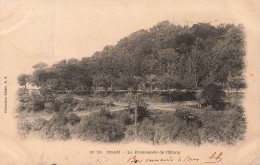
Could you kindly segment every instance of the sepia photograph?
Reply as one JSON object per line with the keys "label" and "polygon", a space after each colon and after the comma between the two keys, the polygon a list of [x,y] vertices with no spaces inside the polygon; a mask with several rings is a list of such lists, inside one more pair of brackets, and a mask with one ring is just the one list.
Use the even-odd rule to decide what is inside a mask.
{"label": "sepia photograph", "polygon": [[23,137],[30,136],[53,140],[66,140],[72,138],[78,138],[84,141],[95,141],[119,143],[125,143],[137,140],[145,143],[160,144],[179,142],[197,145],[204,143],[222,143],[230,145],[234,145],[243,139],[246,131],[246,118],[244,114],[244,108],[241,103],[246,85],[244,75],[244,68],[245,46],[243,25],[221,24],[214,26],[209,23],[197,23],[190,26],[182,26],[173,24],[166,20],[160,22],[148,29],[140,29],[119,40],[116,45],[106,45],[102,50],[98,50],[90,57],[64,59],[49,66],[41,61],[31,67],[35,70],[30,74],[20,74],[17,79],[20,86],[18,93],[19,104],[16,109],[17,113],[19,134]]}
{"label": "sepia photograph", "polygon": [[129,165],[134,164],[151,165],[201,165],[206,164],[227,165],[256,165],[260,163],[260,118],[259,91],[260,17],[259,1],[255,0],[226,0],[222,1],[214,0],[167,0],[163,1],[151,0],[76,0],[1,0],[0,5],[0,165]]}

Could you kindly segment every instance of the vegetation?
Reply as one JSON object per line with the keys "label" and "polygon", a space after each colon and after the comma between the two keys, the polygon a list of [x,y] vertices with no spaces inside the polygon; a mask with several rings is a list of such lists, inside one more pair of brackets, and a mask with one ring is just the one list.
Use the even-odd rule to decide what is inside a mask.
{"label": "vegetation", "polygon": [[[19,123],[19,134],[25,137],[33,132],[45,139],[60,140],[66,140],[72,138],[77,138],[84,140],[107,142],[125,142],[139,140],[148,143],[156,144],[180,142],[188,144],[199,145],[203,143],[222,143],[232,145],[243,139],[246,131],[246,122],[244,114],[244,110],[241,106],[241,100],[243,96],[241,89],[246,87],[243,72],[245,65],[244,60],[245,52],[243,27],[241,25],[223,24],[215,26],[205,23],[198,23],[190,27],[171,24],[167,21],[162,21],[148,30],[140,30],[122,39],[115,46],[105,46],[103,50],[95,52],[93,56],[80,59],[70,59],[60,61],[50,66],[44,63],[39,63],[33,66],[34,70],[32,74],[21,74],[18,78],[18,82],[21,87],[18,91],[19,104],[17,108]],[[33,90],[30,86],[34,86]]]}
{"label": "vegetation", "polygon": [[131,90],[135,91],[142,88],[167,90],[172,89],[194,89],[213,82],[220,84],[225,88],[233,87],[238,89],[245,88],[243,74],[245,52],[243,27],[240,25],[236,26],[231,24],[221,24],[216,27],[206,23],[195,24],[191,27],[185,26],[179,26],[171,24],[167,21],[163,21],[148,30],[140,30],[122,39],[114,46],[105,46],[103,50],[94,53],[92,57],[85,57],[80,60],[76,59],[62,60],[48,68],[46,64],[40,63],[33,66],[35,70],[32,75],[21,74],[18,79],[21,86],[25,86],[28,83],[35,85],[42,90],[48,90],[57,92],[78,93],[102,89],[106,91],[111,90]]}

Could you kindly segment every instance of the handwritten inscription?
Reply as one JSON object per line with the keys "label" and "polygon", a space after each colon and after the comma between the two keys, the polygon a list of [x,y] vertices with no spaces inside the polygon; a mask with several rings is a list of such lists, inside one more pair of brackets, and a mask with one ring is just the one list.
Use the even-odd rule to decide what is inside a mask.
{"label": "handwritten inscription", "polygon": [[175,157],[171,156],[166,158],[151,158],[141,159],[136,156],[132,156],[126,161],[129,163],[142,163],[147,162],[145,163],[152,162],[195,162],[204,161],[204,163],[217,163],[222,161],[222,157],[223,153],[221,151],[220,153],[214,152],[213,154],[206,158],[206,162],[205,159],[200,159],[196,157],[193,157],[189,155],[185,157]]}
{"label": "handwritten inscription", "polygon": [[203,163],[217,163],[223,160],[222,159],[221,157],[223,153],[221,151],[218,155],[215,151],[209,158],[211,160]]}

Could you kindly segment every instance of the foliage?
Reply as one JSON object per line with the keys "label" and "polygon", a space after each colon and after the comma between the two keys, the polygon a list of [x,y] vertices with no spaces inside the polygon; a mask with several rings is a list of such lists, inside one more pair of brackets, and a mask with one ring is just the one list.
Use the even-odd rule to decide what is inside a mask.
{"label": "foliage", "polygon": [[74,125],[80,122],[81,120],[79,116],[73,113],[71,113],[67,115],[68,123],[71,123],[69,124]]}
{"label": "foliage", "polygon": [[225,143],[230,145],[234,145],[238,140],[243,140],[246,130],[246,122],[245,117],[243,113],[244,110],[239,107],[235,108],[237,109],[232,109],[220,112],[221,111],[205,111],[204,116],[204,126],[203,130],[204,134],[203,140],[206,142],[213,143]]}
{"label": "foliage", "polygon": [[26,74],[21,74],[20,76],[19,74],[18,81],[19,85],[21,86],[25,86],[26,89],[26,84],[30,82],[30,75]]}
{"label": "foliage", "polygon": [[226,95],[225,96],[225,92],[222,88],[222,87],[213,83],[209,83],[211,84],[206,85],[203,90],[202,93],[203,97],[206,101],[207,104],[212,105],[213,108],[216,109],[221,109],[221,108],[223,109],[224,108],[220,106],[223,106],[223,99]]}
{"label": "foliage", "polygon": [[101,107],[100,112],[97,114],[102,117],[106,117],[110,119],[113,119],[115,117],[113,115],[108,108],[104,107]]}
{"label": "foliage", "polygon": [[70,138],[70,134],[69,129],[65,126],[56,125],[55,123],[48,123],[42,128],[41,132],[41,136],[44,138],[46,138],[56,140],[65,140]]}
{"label": "foliage", "polygon": [[81,121],[78,127],[78,136],[84,140],[99,141],[106,142],[117,141],[123,138],[123,130],[119,122],[114,120],[112,120],[104,116],[101,116],[97,117],[97,114],[92,114],[94,115],[87,116],[81,120]]}
{"label": "foliage", "polygon": [[37,112],[41,111],[45,108],[44,106],[45,100],[44,102],[44,97],[37,92],[35,91],[33,91],[30,96],[30,102],[32,102],[33,106],[33,111]]}
{"label": "foliage", "polygon": [[123,112],[119,114],[120,115],[116,117],[125,125],[129,125],[133,123],[133,121],[130,116],[130,113],[126,111],[123,111]]}
{"label": "foliage", "polygon": [[138,136],[142,141],[147,142],[152,142],[154,143],[155,134],[156,130],[156,126],[155,128],[153,121],[148,119],[144,119],[146,120],[143,120],[139,127],[138,132]]}
{"label": "foliage", "polygon": [[21,137],[26,137],[28,135],[32,128],[32,124],[27,120],[21,120],[23,121],[19,121],[18,124],[18,132]]}
{"label": "foliage", "polygon": [[[91,93],[92,90],[104,90],[106,91],[119,89],[137,91],[138,89],[145,88],[151,90],[158,88],[164,89],[179,88],[184,88],[184,89],[201,87],[206,84],[213,82],[229,87],[241,88],[240,85],[232,85],[231,78],[242,74],[245,65],[244,60],[245,52],[243,27],[241,25],[221,24],[217,26],[210,25],[209,23],[201,23],[195,24],[191,27],[185,26],[179,26],[172,24],[167,21],[162,21],[148,30],[141,30],[133,33],[122,39],[115,46],[106,46],[100,51],[95,52],[92,57],[85,57],[80,60],[76,59],[63,60],[56,63],[49,67],[43,63],[36,64],[33,68],[35,69],[32,75],[20,75],[20,85],[24,85],[28,82],[50,92],[77,93]],[[244,77],[240,75],[239,82],[244,82]],[[32,77],[27,82],[27,76]]]}
{"label": "foliage", "polygon": [[68,123],[68,119],[67,118],[64,114],[60,113],[59,114],[55,114],[48,123],[46,123],[44,127],[41,130],[41,135],[42,137],[51,139],[56,140],[65,140],[70,138],[70,134],[69,130],[66,125]]}
{"label": "foliage", "polygon": [[48,121],[42,118],[39,118],[35,120],[32,125],[32,130],[36,131],[40,131],[47,123]]}

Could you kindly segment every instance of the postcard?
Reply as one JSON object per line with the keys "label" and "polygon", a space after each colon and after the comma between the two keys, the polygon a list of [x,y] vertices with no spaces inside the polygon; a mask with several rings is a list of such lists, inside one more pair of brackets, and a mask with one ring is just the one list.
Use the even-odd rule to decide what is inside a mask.
{"label": "postcard", "polygon": [[205,165],[209,164],[224,165],[256,165],[260,163],[259,58],[260,37],[259,32],[259,1],[255,0],[244,1],[240,0],[199,0],[195,1],[187,0],[99,0],[95,1],[87,0],[1,0],[0,5],[0,150],[0,165],[7,165],[129,165],[133,164],[148,165]]}

